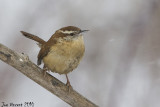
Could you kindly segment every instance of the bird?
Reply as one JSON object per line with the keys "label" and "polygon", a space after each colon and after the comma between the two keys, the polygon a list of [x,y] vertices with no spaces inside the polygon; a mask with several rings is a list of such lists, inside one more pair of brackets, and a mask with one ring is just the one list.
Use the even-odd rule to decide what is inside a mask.
{"label": "bird", "polygon": [[65,74],[67,80],[66,85],[68,88],[72,88],[69,79],[67,75],[68,73],[73,71],[79,64],[83,56],[84,56],[85,48],[83,37],[83,33],[88,31],[90,30],[81,30],[80,28],[73,26],[66,26],[68,27],[63,27],[56,31],[55,32],[50,38],[48,41],[45,41],[37,36],[26,32],[22,31],[21,32],[24,36],[37,42],[38,42],[38,46],[40,47],[40,50],[37,57],[37,65],[41,65],[41,64],[43,60],[44,66],[43,65],[43,70],[46,74],[46,71],[51,71],[60,74]]}

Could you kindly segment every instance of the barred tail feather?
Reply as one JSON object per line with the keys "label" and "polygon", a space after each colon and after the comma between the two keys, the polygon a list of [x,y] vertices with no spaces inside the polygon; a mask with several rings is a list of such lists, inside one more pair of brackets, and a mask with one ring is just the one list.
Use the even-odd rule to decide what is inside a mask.
{"label": "barred tail feather", "polygon": [[42,45],[45,43],[47,42],[37,36],[34,35],[23,31],[20,31],[24,36],[37,42]]}

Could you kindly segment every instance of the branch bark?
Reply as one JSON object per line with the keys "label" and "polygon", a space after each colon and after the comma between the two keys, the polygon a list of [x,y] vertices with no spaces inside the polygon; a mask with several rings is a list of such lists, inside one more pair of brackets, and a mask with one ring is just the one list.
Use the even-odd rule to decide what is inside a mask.
{"label": "branch bark", "polygon": [[0,43],[0,59],[6,63],[10,65],[37,83],[55,95],[70,105],[76,107],[97,107],[97,105],[96,105],[78,93],[76,91],[72,90],[69,92],[68,93],[68,88],[65,86],[66,85],[54,77],[47,73],[46,73],[45,77],[43,76],[42,69],[37,66],[37,65],[33,63],[29,60],[28,56],[24,55],[25,54],[18,53],[8,48]]}

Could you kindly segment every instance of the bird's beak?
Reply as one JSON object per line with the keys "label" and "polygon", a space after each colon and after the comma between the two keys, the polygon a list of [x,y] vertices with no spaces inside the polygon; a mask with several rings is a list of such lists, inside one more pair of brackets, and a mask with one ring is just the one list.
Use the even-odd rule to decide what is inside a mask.
{"label": "bird's beak", "polygon": [[81,30],[80,33],[86,32],[90,30]]}

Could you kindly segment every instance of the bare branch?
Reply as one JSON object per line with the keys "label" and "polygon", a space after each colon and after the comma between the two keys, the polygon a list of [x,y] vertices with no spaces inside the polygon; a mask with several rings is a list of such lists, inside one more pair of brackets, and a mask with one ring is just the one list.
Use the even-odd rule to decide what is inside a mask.
{"label": "bare branch", "polygon": [[15,68],[22,73],[49,91],[54,94],[61,99],[70,105],[76,107],[97,107],[97,105],[96,105],[75,91],[73,90],[72,89],[69,93],[68,90],[64,83],[63,83],[54,77],[47,73],[45,77],[43,76],[42,69],[40,68],[29,60],[28,56],[24,55],[25,54],[18,53],[8,48],[1,44],[0,45],[0,58],[1,60]]}

